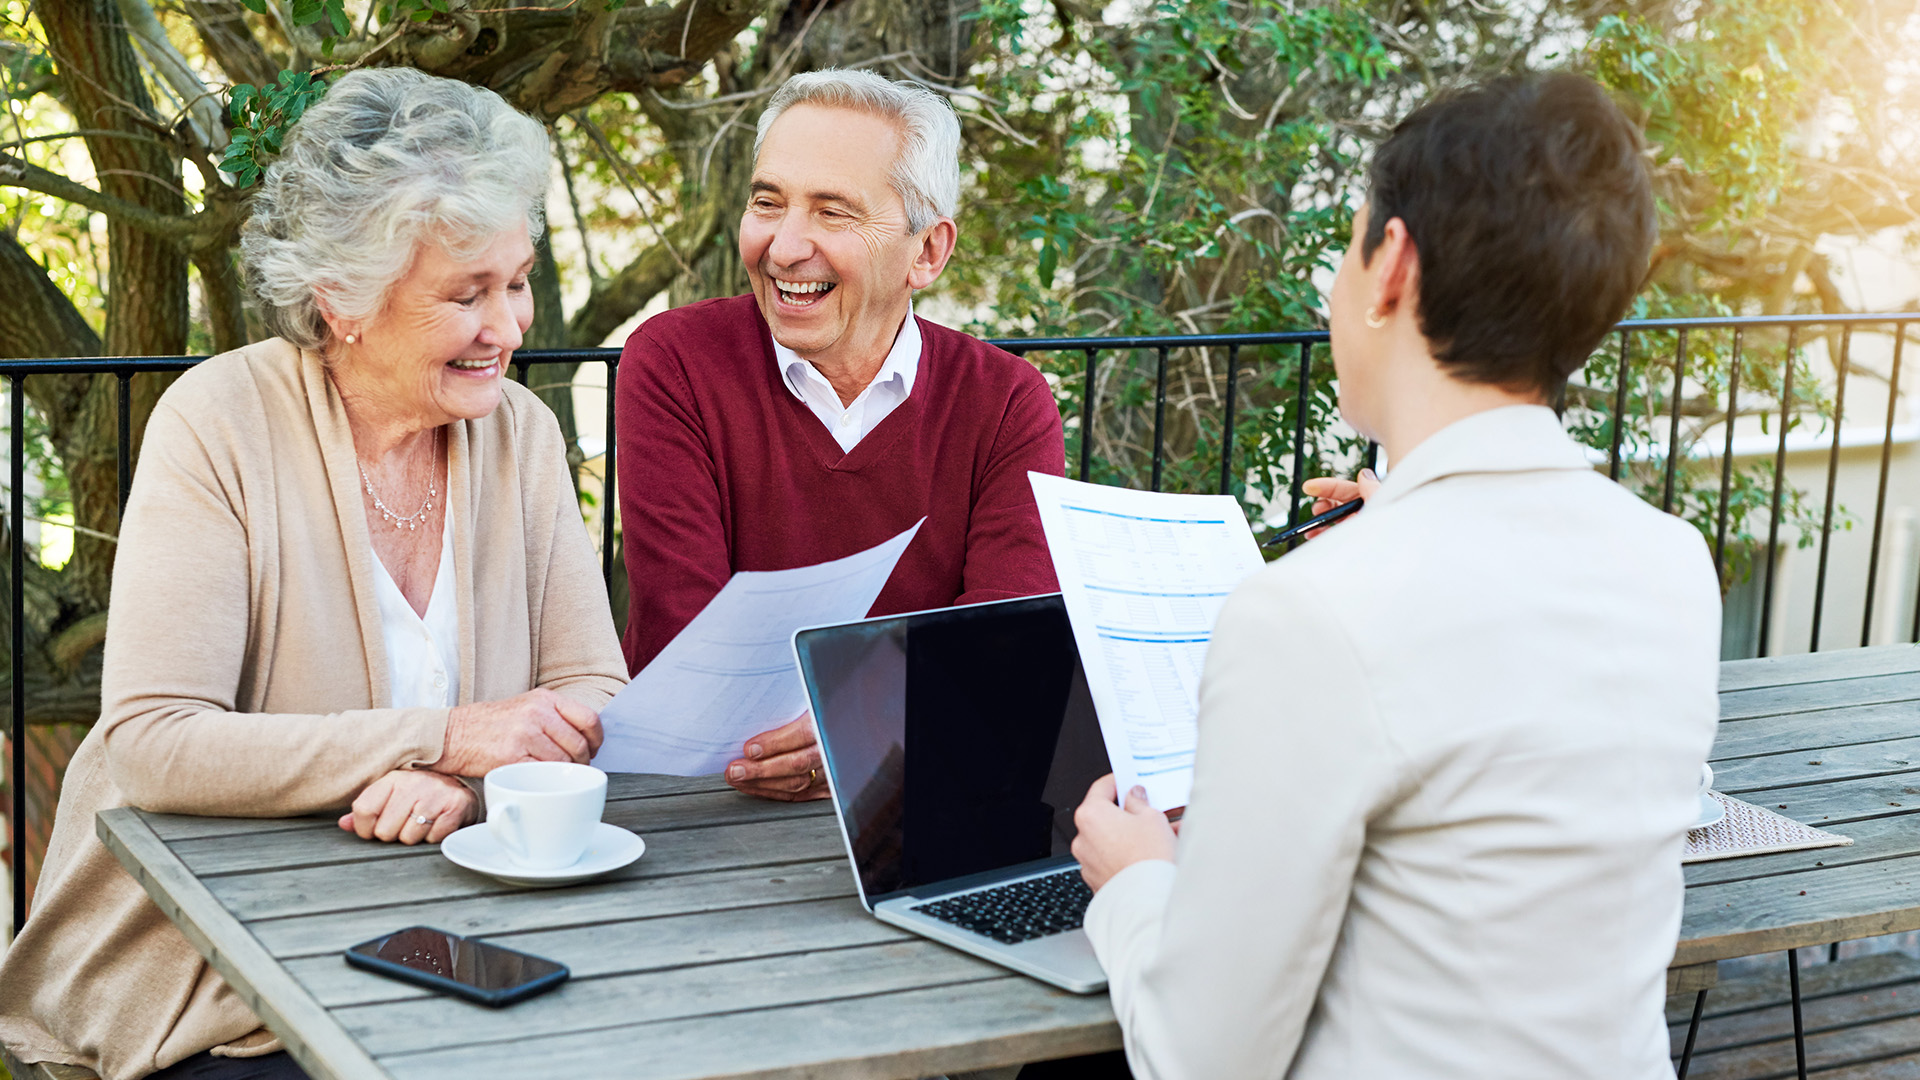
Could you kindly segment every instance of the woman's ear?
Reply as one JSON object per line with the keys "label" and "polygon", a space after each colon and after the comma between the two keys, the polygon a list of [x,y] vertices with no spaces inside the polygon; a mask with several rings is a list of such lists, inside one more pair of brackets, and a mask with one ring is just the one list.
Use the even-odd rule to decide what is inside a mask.
{"label": "woman's ear", "polygon": [[348,320],[341,317],[335,310],[324,293],[315,292],[315,305],[322,319],[328,327],[332,338],[337,341],[350,342],[360,336],[362,328],[357,320]]}
{"label": "woman's ear", "polygon": [[1395,216],[1385,223],[1381,242],[1374,252],[1372,260],[1373,282],[1372,310],[1383,316],[1389,316],[1405,308],[1411,312],[1418,289],[1419,273],[1418,252],[1403,220]]}

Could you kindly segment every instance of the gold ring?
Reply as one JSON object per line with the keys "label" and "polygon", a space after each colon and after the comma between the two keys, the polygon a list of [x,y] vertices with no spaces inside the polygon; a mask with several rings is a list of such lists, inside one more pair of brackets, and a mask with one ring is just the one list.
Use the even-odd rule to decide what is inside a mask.
{"label": "gold ring", "polygon": [[809,768],[809,787],[814,786],[818,781],[818,772],[817,768]]}

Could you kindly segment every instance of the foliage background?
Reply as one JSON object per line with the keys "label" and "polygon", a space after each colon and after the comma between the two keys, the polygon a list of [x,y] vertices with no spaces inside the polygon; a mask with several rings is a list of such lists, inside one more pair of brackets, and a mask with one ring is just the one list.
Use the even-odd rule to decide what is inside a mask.
{"label": "foliage background", "polygon": [[[262,336],[235,274],[232,246],[254,172],[317,83],[345,66],[400,63],[490,86],[549,125],[559,153],[530,346],[602,345],[650,308],[745,290],[733,241],[751,162],[751,124],[767,94],[792,72],[834,65],[866,67],[946,92],[963,118],[965,185],[960,254],[920,310],[987,336],[1187,333],[1312,328],[1323,324],[1321,292],[1363,189],[1366,153],[1408,109],[1449,86],[1499,73],[1556,68],[1584,71],[1610,87],[1646,132],[1661,205],[1661,242],[1635,315],[1831,312],[1844,308],[1820,243],[1909,227],[1917,218],[1903,179],[1914,175],[1913,2],[1830,0],[677,0],[0,0],[0,356],[206,353]],[[29,560],[27,684],[36,723],[91,721],[118,513],[112,378],[29,379],[37,518],[74,522],[70,556]],[[1717,463],[1687,452],[1721,423],[1734,343],[1728,334],[1703,334],[1639,336],[1627,355],[1625,420],[1614,417],[1621,354],[1611,341],[1568,392],[1569,427],[1592,446],[1625,445],[1631,484],[1658,503],[1676,452],[1676,509],[1714,539],[1720,500]],[[1254,517],[1286,516],[1303,359],[1307,372],[1308,475],[1355,468],[1365,448],[1335,417],[1331,364],[1323,349],[1242,349],[1230,486]],[[1169,355],[1164,488],[1208,492],[1220,484],[1227,355],[1191,347]],[[1152,463],[1153,354],[1102,352],[1095,372],[1091,479],[1145,487]],[[1780,424],[1783,362],[1797,365],[1784,423],[1819,427],[1831,410],[1821,364],[1834,343],[1750,333],[1741,344],[1741,411]],[[1738,473],[1729,502],[1729,583],[1769,525],[1768,466]],[[1083,354],[1034,354],[1055,384],[1074,460],[1080,452]],[[572,433],[574,368],[562,365],[537,380]],[[133,384],[136,435],[165,380],[144,375]],[[596,514],[589,447],[575,446],[583,499]],[[1797,490],[1782,513],[1790,537],[1813,519]],[[1676,407],[1685,419],[1678,447],[1666,447],[1664,415]]]}

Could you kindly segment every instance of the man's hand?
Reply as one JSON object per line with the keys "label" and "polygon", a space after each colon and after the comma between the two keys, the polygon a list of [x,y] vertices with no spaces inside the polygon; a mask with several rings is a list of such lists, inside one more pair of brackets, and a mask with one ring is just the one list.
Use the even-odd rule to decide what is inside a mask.
{"label": "man's hand", "polygon": [[747,739],[743,747],[744,757],[729,763],[724,777],[730,785],[743,793],[783,801],[805,801],[824,798],[829,795],[810,711],[790,723]]}
{"label": "man's hand", "polygon": [[1124,808],[1116,804],[1117,785],[1112,773],[1096,781],[1075,813],[1076,836],[1071,851],[1080,864],[1083,878],[1096,893],[1117,873],[1136,863],[1151,860],[1173,861],[1176,853],[1176,833],[1164,814],[1149,806],[1144,789],[1134,786],[1129,793]]}
{"label": "man's hand", "polygon": [[339,826],[363,838],[413,845],[422,841],[438,843],[476,816],[478,797],[458,780],[435,772],[419,770],[394,770],[377,779],[353,801],[351,810],[338,820]]}
{"label": "man's hand", "polygon": [[605,738],[596,711],[565,695],[546,689],[535,689],[514,697],[459,706],[450,711],[443,756],[429,767],[434,771],[458,776],[481,777],[498,766],[525,761],[570,761],[584,764],[589,762]]}
{"label": "man's hand", "polygon": [[[1329,477],[1311,478],[1302,483],[1302,491],[1315,499],[1309,516],[1317,516],[1356,498],[1369,499],[1379,490],[1381,483],[1371,469],[1363,469],[1356,480],[1352,481]],[[1335,526],[1329,525],[1312,531],[1307,534],[1310,539]]]}

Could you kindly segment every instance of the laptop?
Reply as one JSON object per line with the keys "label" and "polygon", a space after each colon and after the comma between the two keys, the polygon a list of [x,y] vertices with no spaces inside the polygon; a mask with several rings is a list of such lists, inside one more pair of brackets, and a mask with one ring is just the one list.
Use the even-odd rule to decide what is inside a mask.
{"label": "laptop", "polygon": [[1104,990],[1107,981],[1082,927],[1089,891],[1070,852],[1074,812],[1094,780],[1111,770],[1062,599],[1058,593],[798,630],[793,644],[816,722],[829,784],[864,906],[878,918],[1075,993]]}

